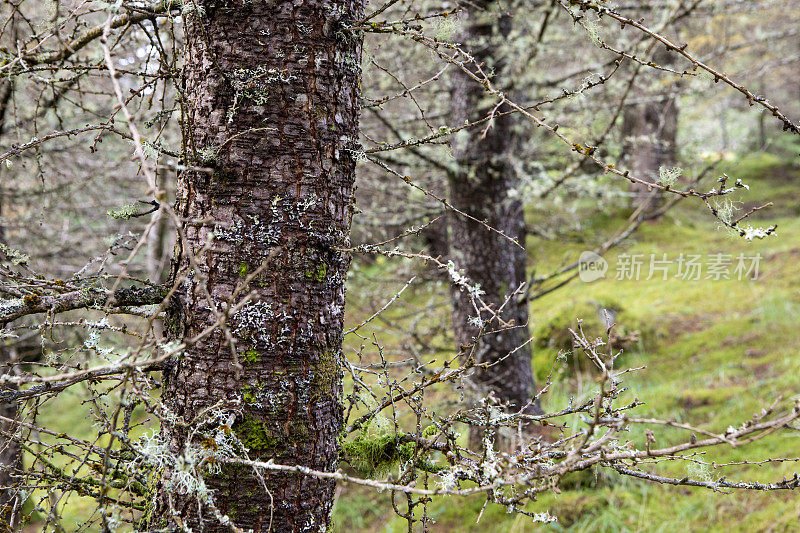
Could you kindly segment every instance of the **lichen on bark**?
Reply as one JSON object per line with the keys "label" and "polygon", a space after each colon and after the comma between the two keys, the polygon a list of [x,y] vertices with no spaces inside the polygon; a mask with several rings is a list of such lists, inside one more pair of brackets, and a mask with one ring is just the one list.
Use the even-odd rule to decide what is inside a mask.
{"label": "lichen on bark", "polygon": [[[186,242],[178,247],[172,279],[183,283],[171,334],[179,340],[193,339],[215,321],[214,312],[258,266],[264,266],[249,288],[256,298],[228,318],[228,328],[237,342],[238,366],[221,327],[197,344],[190,344],[165,374],[164,399],[175,418],[189,422],[217,404],[236,413],[231,429],[247,448],[250,459],[279,461],[329,471],[337,467],[342,418],[340,361],[346,274],[350,257],[338,250],[347,243],[352,213],[358,126],[361,35],[345,30],[346,23],[363,17],[362,0],[315,0],[261,2],[239,1],[204,3],[202,12],[186,15],[185,92],[188,110],[184,135],[188,147],[214,147],[213,174],[187,171],[180,176],[175,210],[184,217]],[[245,530],[297,531],[328,528],[333,500],[334,482],[290,473],[262,471],[260,478],[250,469],[225,466],[204,480],[219,511]],[[187,526],[206,531],[229,531],[206,507],[198,512],[196,495],[173,495],[172,506]],[[180,454],[190,434],[182,425],[166,423],[162,431],[175,454]],[[191,266],[185,250],[193,250],[200,272],[184,281],[175,276]],[[161,495],[161,516],[170,517],[166,495]],[[209,302],[200,282],[215,300]]]}

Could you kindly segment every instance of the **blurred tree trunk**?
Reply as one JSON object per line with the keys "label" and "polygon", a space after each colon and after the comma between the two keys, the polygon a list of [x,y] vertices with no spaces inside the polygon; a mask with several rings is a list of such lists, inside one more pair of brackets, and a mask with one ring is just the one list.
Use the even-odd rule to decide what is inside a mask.
{"label": "blurred tree trunk", "polygon": [[[448,217],[444,215],[442,218],[424,229],[421,233],[422,238],[428,252],[431,256],[445,261],[449,256]],[[446,271],[439,269],[430,269],[425,273],[431,279],[440,282],[449,284],[450,278]]]}
{"label": "blurred tree trunk", "polygon": [[[21,447],[17,441],[5,436],[18,434],[19,424],[3,420],[0,424],[0,431],[3,435],[0,440],[0,531],[15,531],[20,519],[23,501],[19,501],[17,489],[19,484],[18,477],[22,469],[22,462]],[[16,358],[14,349],[4,345],[0,350],[1,374],[14,374]],[[0,403],[0,415],[6,419],[16,420],[18,413],[17,403],[13,401],[6,403]],[[3,385],[6,390],[16,385]]]}
{"label": "blurred tree trunk", "polygon": [[[169,325],[173,337],[189,341],[217,320],[210,308],[224,309],[236,286],[263,264],[265,268],[249,286],[258,297],[226,320],[235,342],[236,360],[221,329],[188,348],[165,374],[164,401],[179,419],[196,426],[198,417],[239,406],[231,428],[249,449],[249,458],[333,472],[337,466],[343,412],[341,404],[342,374],[340,367],[346,276],[350,258],[336,249],[347,244],[352,214],[358,126],[361,37],[343,28],[363,16],[362,0],[279,0],[275,2],[242,1],[208,6],[186,20],[186,143],[213,172],[186,172],[179,179],[176,206],[187,238],[174,263],[173,279],[190,264],[188,252],[194,253],[199,267],[182,285],[177,314]],[[249,468],[221,465],[221,473],[204,477],[220,512],[246,531],[283,531],[328,530],[334,496],[335,482],[288,473],[262,471],[263,480]],[[198,511],[198,494],[169,494],[170,473],[165,474],[153,526],[180,521],[195,531],[231,531],[211,514],[206,504]],[[173,450],[179,454],[187,442],[187,429],[176,423],[163,428]],[[214,230],[211,249],[201,254]],[[168,514],[170,502],[179,516]],[[214,301],[206,300],[203,283]],[[215,219],[216,226],[197,221]]]}
{"label": "blurred tree trunk", "polygon": [[[519,182],[510,160],[513,119],[510,115],[493,119],[492,127],[482,136],[483,125],[458,134],[453,144],[454,155],[459,165],[459,174],[450,180],[450,199],[456,208],[502,232],[524,247],[526,231],[522,201],[514,193]],[[514,296],[503,307],[502,316],[505,321],[513,321],[516,327],[497,332],[498,323],[491,323],[473,351],[476,361],[494,363],[488,369],[476,371],[472,378],[482,395],[493,392],[497,399],[516,411],[524,407],[530,412],[538,412],[538,405],[530,404],[536,392],[531,365],[531,351],[525,343],[529,340],[527,303]],[[453,213],[450,219],[450,252],[457,267],[486,293],[484,299],[498,309],[526,279],[526,254],[524,249],[478,222]],[[496,79],[502,79],[504,64],[495,55],[510,31],[510,17],[501,13],[495,2],[484,0],[469,4],[465,9],[461,33],[456,40],[464,44],[485,72],[493,72]],[[459,69],[455,69],[452,78],[452,122],[459,125],[486,117],[496,103],[486,96],[484,88]],[[470,344],[481,329],[469,319],[476,314],[468,294],[455,287],[452,292],[454,336],[458,347]],[[471,442],[480,441],[483,432],[477,427],[471,433]],[[483,312],[481,318],[488,321],[490,314]]]}
{"label": "blurred tree trunk", "polygon": [[[629,105],[624,111],[622,128],[628,159],[628,167],[633,175],[653,183],[659,182],[660,168],[671,169],[676,164],[678,111],[675,94],[671,86],[647,94],[645,102]],[[657,211],[660,198],[659,191],[652,190],[645,184],[633,183],[631,187],[632,197],[632,207],[636,208],[649,199],[650,203],[647,212]],[[660,47],[652,59],[659,65],[670,66],[673,62],[670,52]]]}
{"label": "blurred tree trunk", "polygon": [[[165,247],[166,233],[169,229],[166,218],[160,209],[151,214],[149,229],[146,236],[147,241],[146,256],[146,265],[149,281],[153,283],[161,283],[164,270],[167,263],[165,256]],[[164,338],[164,324],[162,318],[155,318],[152,322],[153,334],[158,342],[163,342]]]}
{"label": "blurred tree trunk", "polygon": [[[21,510],[21,502],[17,501],[16,480],[13,474],[21,472],[22,463],[21,450],[18,442],[6,436],[16,434],[18,429],[18,425],[3,420],[0,424],[0,528],[4,531],[15,531]],[[7,79],[0,84],[0,136],[5,132],[5,120],[13,90],[13,83]],[[8,346],[0,346],[0,374],[13,374],[16,360],[14,349]],[[0,402],[0,416],[12,420],[16,419],[18,412],[17,403],[12,401],[7,403]],[[6,244],[5,223],[2,218],[4,207],[4,198],[0,195],[0,242]],[[17,387],[14,385],[4,384],[3,388]],[[0,182],[0,188],[4,183]]]}
{"label": "blurred tree trunk", "polygon": [[[439,258],[446,258],[449,252],[448,231],[447,219],[444,217],[424,229],[421,233],[422,237],[431,256]],[[436,270],[438,276],[442,271]]]}

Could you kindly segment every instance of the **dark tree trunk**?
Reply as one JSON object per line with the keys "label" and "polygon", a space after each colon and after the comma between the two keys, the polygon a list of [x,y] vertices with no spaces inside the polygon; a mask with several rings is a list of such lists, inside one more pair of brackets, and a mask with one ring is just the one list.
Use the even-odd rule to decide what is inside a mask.
{"label": "dark tree trunk", "polygon": [[[210,4],[186,22],[186,91],[188,111],[185,139],[200,161],[215,169],[213,173],[185,172],[178,181],[177,210],[185,219],[186,241],[175,262],[175,270],[188,268],[187,248],[197,255],[200,270],[184,282],[179,301],[181,311],[172,321],[173,337],[190,340],[216,321],[210,307],[223,309],[237,285],[265,261],[266,267],[250,285],[259,298],[227,319],[242,369],[238,369],[224,334],[219,330],[187,349],[166,374],[163,395],[168,408],[188,424],[216,405],[239,410],[231,427],[254,459],[329,471],[336,469],[342,418],[341,350],[348,255],[336,250],[347,243],[352,213],[358,126],[361,37],[343,28],[362,16],[362,0],[240,1]],[[329,527],[335,482],[285,473],[263,472],[264,485],[251,469],[222,465],[221,472],[204,478],[220,512],[246,531],[322,531]],[[171,473],[164,474],[159,516],[149,522],[156,526],[161,519],[174,524],[179,519],[168,514],[166,502],[171,498],[180,519],[195,531],[230,531],[205,506],[198,512],[196,495],[168,494]],[[179,425],[164,424],[171,449],[179,453],[186,444],[187,431]],[[206,253],[199,253],[213,235],[213,243]],[[206,300],[203,283],[214,301]],[[217,225],[198,222],[213,219]]]}
{"label": "dark tree trunk", "polygon": [[[5,436],[16,434],[19,429],[17,424],[11,422],[1,421],[0,429],[0,531],[12,531],[16,530],[20,515],[22,502],[18,501],[16,488],[18,484],[15,474],[21,473],[22,463],[21,448],[18,442]],[[13,91],[13,82],[6,80],[0,86],[0,136],[5,132],[5,120]],[[16,358],[15,350],[7,346],[0,346],[0,374],[14,374]],[[7,419],[16,420],[18,412],[17,402],[0,403],[0,416]],[[6,244],[5,223],[2,219],[4,208],[3,199],[0,195],[0,242]],[[3,388],[15,387],[17,386],[5,384]]]}
{"label": "dark tree trunk", "polygon": [[[442,218],[424,229],[421,233],[427,249],[432,257],[441,258],[446,258],[449,252],[447,217]],[[436,270],[437,276],[443,272],[440,270]]]}
{"label": "dark tree trunk", "polygon": [[[449,255],[448,218],[445,216],[431,225],[425,228],[421,233],[424,244],[429,253],[432,257],[445,260]],[[449,283],[450,279],[446,271],[439,269],[430,269],[425,273],[430,279],[438,282]]]}
{"label": "dark tree trunk", "polygon": [[[628,156],[628,167],[633,175],[654,183],[659,182],[660,168],[671,169],[676,163],[678,111],[674,91],[669,86],[667,89],[656,91],[646,96],[646,102],[629,106],[624,110],[622,131],[625,138],[626,152]],[[660,195],[645,184],[633,183],[631,187],[633,207],[639,207],[643,202],[651,200],[647,210],[651,212],[657,209]],[[669,52],[664,49],[658,51],[654,56],[654,61],[659,64],[668,66],[673,62]]]}
{"label": "dark tree trunk", "polygon": [[[455,207],[525,245],[526,228],[522,203],[512,192],[518,185],[518,179],[509,160],[513,121],[510,116],[495,118],[492,128],[482,138],[482,128],[474,128],[454,142],[453,150],[460,167],[459,174],[450,180],[450,198]],[[473,352],[477,361],[497,363],[485,370],[477,370],[472,379],[482,393],[493,392],[500,401],[517,410],[525,406],[532,412],[539,408],[529,404],[536,392],[531,365],[531,352],[525,344],[528,340],[528,306],[513,296],[503,309],[502,316],[505,321],[513,321],[516,327],[495,333],[496,323],[490,325]],[[484,299],[497,309],[526,279],[526,254],[524,249],[481,224],[454,213],[450,220],[450,252],[457,267],[485,291]],[[484,72],[493,71],[498,79],[502,79],[503,64],[492,55],[509,32],[510,18],[501,14],[493,2],[482,1],[468,5],[462,32],[458,40],[464,43],[479,63],[484,63]],[[485,117],[495,104],[486,97],[483,87],[472,80],[460,70],[456,70],[452,80],[452,119],[455,125]],[[453,288],[453,324],[455,339],[458,347],[470,344],[480,329],[468,319],[476,314],[468,294]],[[488,320],[490,315],[483,313],[481,319]]]}
{"label": "dark tree trunk", "polygon": [[[22,469],[22,462],[21,447],[16,440],[6,437],[6,435],[17,435],[20,426],[14,422],[0,421],[0,430],[3,436],[0,440],[0,531],[16,531],[20,518],[24,501],[19,500],[17,490]],[[16,360],[15,351],[3,345],[0,349],[0,374],[13,374]],[[7,403],[0,402],[0,416],[12,420],[17,420],[18,410],[17,403],[12,401]],[[13,386],[3,385],[4,390]]]}

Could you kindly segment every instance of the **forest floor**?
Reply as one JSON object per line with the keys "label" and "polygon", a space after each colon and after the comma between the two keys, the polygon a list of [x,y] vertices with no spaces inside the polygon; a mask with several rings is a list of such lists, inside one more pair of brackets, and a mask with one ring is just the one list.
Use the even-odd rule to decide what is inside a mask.
{"label": "forest floor", "polygon": [[[588,335],[600,335],[598,308],[615,309],[618,333],[633,337],[616,366],[647,368],[627,376],[628,398],[647,402],[635,411],[640,416],[677,419],[717,433],[746,420],[782,396],[784,406],[800,396],[797,369],[800,358],[800,238],[800,159],[788,160],[762,153],[731,162],[724,170],[751,186],[741,205],[748,209],[758,200],[775,202],[773,208],[759,212],[752,225],[779,225],[776,236],[751,242],[728,235],[698,201],[684,201],[657,222],[644,224],[634,236],[608,254],[609,268],[605,278],[591,283],[576,282],[531,303],[531,331],[536,335],[533,363],[540,385],[555,365],[551,390],[543,399],[546,410],[563,408],[572,396],[577,402],[593,394],[594,375],[572,357],[560,357],[567,329],[582,317]],[[559,522],[544,526],[490,503],[476,524],[484,498],[435,498],[428,506],[433,532],[626,531],[797,531],[800,514],[800,495],[795,492],[715,492],[705,489],[654,485],[601,470],[571,478],[560,494],[546,493],[526,508],[533,512],[549,511]],[[366,340],[349,334],[344,349],[350,360],[357,360],[359,351],[369,363],[377,357],[374,342],[379,343],[387,360],[405,359],[423,343],[428,346],[417,355],[424,361],[452,356],[447,289],[443,282],[424,282],[409,288],[394,305],[360,331]],[[382,307],[393,290],[399,290],[412,275],[420,273],[419,265],[378,258],[374,261],[355,260],[348,290],[347,328],[357,324]],[[393,513],[389,495],[358,487],[340,486],[334,517],[334,531],[352,533],[407,531],[407,523]],[[629,211],[593,218],[575,237],[547,243],[533,238],[527,243],[531,261],[539,274],[549,272],[603,241],[629,215]],[[47,402],[37,411],[40,424],[91,440],[95,434],[87,422],[92,405],[84,403],[78,391],[60,394],[57,404]],[[741,448],[721,447],[706,452],[704,461],[724,462],[800,456],[799,434],[781,432]],[[701,255],[704,268],[714,252],[732,255],[731,280],[702,279],[695,281],[676,278],[678,256]],[[798,470],[796,462],[726,468],[729,480],[776,481]],[[93,500],[74,496],[61,500],[63,530],[70,531],[95,511]],[[750,257],[760,254],[758,280],[737,280],[733,272],[738,254]],[[622,255],[642,255],[642,277],[638,280],[616,279]],[[716,473],[687,463],[658,464],[656,473],[715,477]],[[672,261],[666,281],[660,273],[646,280],[651,254]],[[684,431],[657,428],[658,446],[688,439]],[[442,386],[427,399],[444,406],[458,393]],[[135,432],[153,431],[143,413],[137,411]],[[631,440],[643,443],[644,433],[631,432]],[[32,525],[30,531],[39,531],[41,523]]]}
{"label": "forest floor", "polygon": [[[644,224],[631,239],[608,254],[609,269],[604,279],[589,283],[578,281],[531,303],[532,331],[538,335],[533,363],[541,384],[556,361],[568,327],[581,317],[592,335],[600,335],[598,308],[617,310],[618,331],[633,338],[616,367],[647,367],[626,377],[629,399],[636,397],[647,403],[635,409],[639,417],[674,418],[717,433],[745,421],[782,396],[784,407],[800,396],[797,368],[800,363],[800,238],[800,162],[760,153],[730,163],[723,169],[751,186],[739,205],[749,210],[758,199],[776,204],[752,219],[752,226],[778,225],[777,235],[752,242],[728,235],[698,202],[684,201],[657,222]],[[526,516],[507,514],[503,507],[489,504],[476,524],[484,498],[435,498],[428,506],[429,516],[435,520],[431,532],[625,531],[796,531],[800,526],[800,495],[796,492],[715,492],[707,489],[656,485],[601,470],[573,478],[561,494],[547,493],[525,508],[533,513],[547,511],[559,521],[550,525],[535,524]],[[360,488],[342,488],[335,511],[336,532],[406,531],[407,522],[393,514],[389,496]],[[729,467],[722,473],[691,463],[679,462],[656,465],[651,471],[668,475],[768,482],[792,476],[800,467],[794,462]],[[777,457],[800,458],[800,434],[784,431],[742,447],[717,447],[701,456],[707,462],[756,461]],[[401,312],[374,329],[386,352],[404,353],[403,340],[396,337],[415,316],[425,316],[428,324],[435,313],[445,325],[449,317],[448,303],[430,292],[416,291],[408,299],[417,298],[417,312]],[[542,399],[546,408],[558,410],[572,397],[583,400],[594,391],[594,376],[569,356],[556,370],[551,392]],[[574,243],[529,241],[528,247],[532,263],[541,274],[575,259],[588,245],[576,238]],[[700,255],[703,268],[700,281],[676,278],[679,255]],[[758,279],[735,279],[734,271],[739,253],[748,259],[760,254]],[[715,253],[731,255],[730,280],[705,279]],[[641,254],[643,262],[640,280],[616,279],[625,255]],[[347,304],[365,307],[350,314],[369,316],[379,304],[350,290]],[[659,446],[688,439],[687,431],[655,428]],[[597,230],[598,236],[624,220],[625,212],[593,221],[587,231]],[[671,261],[666,281],[659,270],[647,281],[651,258]],[[631,432],[631,440],[643,443],[644,433]],[[365,269],[377,278],[379,265]],[[444,334],[437,345],[447,348]]]}

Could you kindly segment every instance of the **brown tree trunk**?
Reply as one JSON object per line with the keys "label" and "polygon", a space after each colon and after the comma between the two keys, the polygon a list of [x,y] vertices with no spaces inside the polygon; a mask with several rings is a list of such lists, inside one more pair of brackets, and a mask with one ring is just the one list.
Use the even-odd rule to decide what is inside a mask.
{"label": "brown tree trunk", "polygon": [[[476,219],[487,223],[524,246],[526,231],[522,202],[512,192],[518,185],[518,179],[509,160],[513,121],[510,115],[494,119],[493,127],[482,137],[482,128],[473,128],[454,141],[453,151],[460,168],[459,174],[450,180],[450,197],[454,206]],[[525,344],[529,340],[527,304],[513,296],[503,309],[502,316],[505,321],[513,321],[516,327],[494,333],[498,326],[495,322],[487,327],[488,333],[478,341],[473,351],[476,361],[495,363],[487,369],[476,371],[472,378],[482,395],[493,391],[497,398],[515,411],[525,407],[532,413],[539,407],[530,403],[536,392],[531,365],[531,352]],[[480,223],[454,213],[450,220],[450,251],[456,265],[485,292],[484,299],[497,309],[526,279],[526,254],[524,249]],[[493,1],[478,1],[468,6],[459,41],[464,43],[478,63],[484,63],[484,72],[493,71],[498,79],[502,79],[503,64],[492,55],[509,32],[510,18],[501,14]],[[495,104],[487,99],[483,87],[457,69],[452,80],[452,119],[455,125],[484,118]],[[470,319],[476,313],[467,293],[453,288],[453,324],[455,339],[458,347],[470,344],[481,329]],[[480,429],[472,432],[472,442],[480,438]],[[483,312],[480,319],[489,320],[490,314]]]}
{"label": "brown tree trunk", "polygon": [[[219,408],[238,410],[231,429],[249,449],[249,458],[328,471],[336,469],[342,418],[341,350],[348,255],[336,249],[347,244],[352,212],[358,127],[361,36],[344,28],[362,16],[362,0],[239,1],[212,4],[189,16],[186,25],[187,143],[205,165],[215,168],[213,173],[189,172],[180,176],[176,209],[185,219],[184,230],[187,238],[175,263],[175,272],[189,267],[188,249],[197,254],[198,270],[184,282],[179,301],[181,312],[172,320],[173,336],[188,341],[215,322],[211,308],[223,309],[238,284],[263,263],[267,266],[250,285],[259,298],[228,318],[240,369],[221,329],[188,348],[166,373],[163,398],[178,419],[197,426],[197,419]],[[219,473],[204,476],[219,512],[245,531],[323,531],[330,525],[335,482],[287,473],[262,472],[263,480],[250,469],[222,465]],[[167,472],[162,479],[160,510],[150,524],[183,522],[195,531],[230,531],[193,495],[169,494],[175,474]],[[181,454],[187,445],[187,430],[179,424],[164,424],[164,431],[174,452]],[[199,252],[213,236],[209,251]],[[203,283],[213,301],[206,299]],[[178,515],[168,512],[170,502]]]}
{"label": "brown tree trunk", "polygon": [[[20,518],[23,503],[18,496],[19,477],[22,472],[22,460],[21,447],[17,441],[4,435],[15,435],[20,430],[19,425],[13,422],[0,421],[0,430],[3,436],[0,440],[0,531],[7,532],[16,531]],[[16,357],[15,350],[4,345],[0,350],[0,374],[14,374]],[[18,415],[18,407],[16,401],[7,402],[0,402],[0,416],[12,420],[16,420]],[[16,386],[3,385],[4,390]]]}
{"label": "brown tree trunk", "polygon": [[[622,131],[625,138],[626,152],[628,156],[628,167],[633,175],[654,183],[659,182],[660,168],[670,169],[675,166],[676,161],[678,112],[675,93],[670,87],[646,95],[646,102],[629,106],[624,110]],[[651,201],[647,211],[657,210],[660,195],[646,185],[638,183],[631,184],[632,200],[631,205],[636,208],[646,201]],[[668,66],[673,62],[670,53],[665,49],[661,49],[653,55],[657,64]]]}
{"label": "brown tree trunk", "polygon": [[[22,464],[21,448],[18,442],[5,436],[16,434],[19,429],[18,424],[2,421],[0,427],[0,531],[14,531],[17,526],[21,512],[21,502],[17,497],[17,490],[18,481],[15,476],[21,474]],[[5,132],[5,120],[13,91],[13,83],[7,80],[0,85],[0,136]],[[0,346],[0,375],[9,374],[14,374],[16,359],[15,349],[6,346]],[[0,402],[0,416],[7,419],[16,420],[18,413],[17,403],[12,401],[7,403]],[[2,219],[4,204],[2,196],[0,196],[0,242],[6,244],[5,224]],[[3,388],[16,388],[16,386],[5,384]]]}

